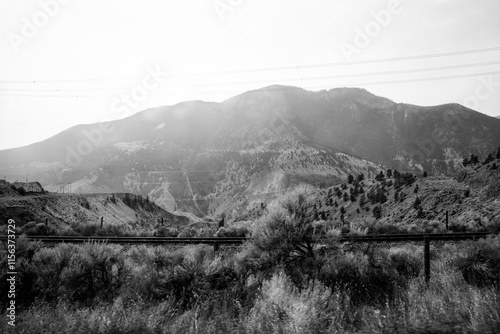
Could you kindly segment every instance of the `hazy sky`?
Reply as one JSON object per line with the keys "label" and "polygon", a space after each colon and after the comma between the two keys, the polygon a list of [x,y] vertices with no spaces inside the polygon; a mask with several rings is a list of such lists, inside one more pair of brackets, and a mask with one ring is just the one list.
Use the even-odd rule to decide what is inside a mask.
{"label": "hazy sky", "polygon": [[467,105],[487,115],[500,115],[500,0],[398,0],[188,0],[137,1],[51,0],[29,1],[1,0],[0,5],[0,149],[22,146],[45,139],[73,125],[122,118],[149,107],[174,104],[186,100],[220,101],[244,91],[274,84],[292,85],[314,90],[342,87],[363,87],[375,94],[400,102],[427,105],[455,102]]}

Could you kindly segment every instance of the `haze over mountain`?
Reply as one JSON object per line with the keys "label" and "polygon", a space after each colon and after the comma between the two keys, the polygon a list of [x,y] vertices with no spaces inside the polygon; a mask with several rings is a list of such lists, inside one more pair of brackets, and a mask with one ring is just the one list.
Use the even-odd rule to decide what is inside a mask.
{"label": "haze over mountain", "polygon": [[190,211],[199,216],[216,215],[229,210],[234,212],[247,210],[263,199],[269,199],[297,184],[324,186],[336,183],[351,173],[373,175],[381,169],[389,167],[401,170],[427,171],[433,174],[453,175],[462,168],[462,159],[472,153],[482,156],[496,148],[500,142],[500,120],[456,104],[427,107],[398,103],[374,95],[363,89],[343,88],[313,92],[294,87],[270,86],[233,97],[221,103],[190,101],[171,106],[146,110],[124,119],[102,124],[78,125],[46,140],[26,147],[0,151],[0,172],[11,181],[29,179],[39,181],[47,190],[58,191],[61,184],[70,184],[74,192],[130,192],[148,197],[169,210]]}

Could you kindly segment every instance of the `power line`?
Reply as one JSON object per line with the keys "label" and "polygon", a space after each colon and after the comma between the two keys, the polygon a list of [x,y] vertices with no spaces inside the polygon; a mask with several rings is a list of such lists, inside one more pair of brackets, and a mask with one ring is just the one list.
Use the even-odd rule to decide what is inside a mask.
{"label": "power line", "polygon": [[31,80],[0,80],[0,84],[7,84],[28,83],[34,84],[41,83],[71,83],[88,82],[92,82],[96,81],[100,82],[123,81],[140,80],[144,77],[122,77],[120,78],[97,78],[75,79],[51,79],[39,80],[35,79]]}
{"label": "power line", "polygon": [[[496,51],[500,50],[500,47],[493,47],[489,48],[470,50],[458,51],[442,53],[411,56],[396,57],[390,58],[384,58],[368,60],[348,61],[329,63],[316,64],[304,65],[290,66],[272,67],[243,70],[231,70],[215,72],[206,72],[207,75],[217,74],[259,72],[281,70],[290,70],[308,68],[317,68],[350,65],[355,65],[377,63],[410,60],[434,58],[448,56],[452,56]],[[200,74],[192,74],[196,76]]]}
{"label": "power line", "polygon": [[[481,66],[487,66],[500,64],[500,61],[488,61],[490,62],[485,62],[466,64],[454,65],[435,67],[418,68],[414,69],[398,70],[374,72],[349,74],[333,75],[310,77],[291,78],[281,79],[253,80],[255,81],[229,82],[209,83],[200,85],[203,86],[235,85],[262,83],[260,84],[279,82],[288,82],[299,81],[316,80],[335,79],[357,77],[366,77],[386,75],[428,72],[433,71],[439,71],[462,68],[467,68]],[[69,91],[100,91],[100,89],[42,89],[20,88],[0,88],[0,92],[5,91],[17,91],[40,92],[48,91],[49,92],[60,91],[64,92]],[[181,85],[171,85],[171,87],[186,87]],[[102,89],[106,91],[110,89]]]}
{"label": "power line", "polygon": [[[491,71],[487,72],[482,72],[465,74],[441,76],[426,78],[405,79],[370,82],[363,82],[349,83],[348,86],[356,86],[377,85],[399,83],[430,81],[451,79],[489,75],[500,74],[500,71]],[[116,95],[82,95],[78,94],[70,95],[47,95],[25,94],[18,94],[0,93],[0,96],[22,97],[45,98],[105,98],[116,97]],[[212,95],[217,94],[240,94],[242,91],[231,90],[233,91],[220,91],[198,92],[186,92],[158,93],[154,93],[147,94],[152,96],[165,95],[173,96],[182,95],[199,95],[208,94]],[[324,89],[325,85],[303,86],[301,87],[305,89]],[[272,88],[268,88],[268,90],[281,91],[293,89],[293,87],[276,87]],[[343,88],[348,85],[343,84]],[[295,81],[300,81],[300,79],[296,79]],[[278,80],[273,82],[279,82]]]}
{"label": "power line", "polygon": [[[188,76],[213,75],[244,73],[294,70],[315,68],[319,68],[341,66],[347,66],[378,63],[412,60],[435,58],[451,56],[463,55],[480,53],[498,51],[500,50],[500,46],[498,47],[494,47],[470,50],[454,51],[450,52],[409,56],[386,58],[373,59],[369,60],[347,61],[327,63],[286,66],[265,67],[261,68],[246,69],[226,70],[210,72],[204,72],[181,74],[175,75],[179,77]],[[54,83],[87,82],[99,81],[103,82],[116,81],[121,81],[140,80],[144,77],[124,77],[120,78],[96,78],[74,79],[24,80],[0,80],[0,83],[4,84],[21,83]]]}

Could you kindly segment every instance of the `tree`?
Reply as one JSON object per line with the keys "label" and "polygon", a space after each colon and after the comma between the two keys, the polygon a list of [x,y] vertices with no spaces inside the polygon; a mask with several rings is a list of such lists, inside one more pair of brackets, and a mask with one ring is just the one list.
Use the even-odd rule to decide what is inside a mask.
{"label": "tree", "polygon": [[414,187],[414,193],[417,193],[419,189],[418,184]]}
{"label": "tree", "polygon": [[352,184],[354,180],[354,176],[351,174],[349,174],[347,180],[348,183],[351,184]]}
{"label": "tree", "polygon": [[377,176],[374,178],[378,181],[380,181],[384,179],[385,177],[383,171],[380,171],[379,175],[378,173]]}
{"label": "tree", "polygon": [[417,209],[418,208],[421,206],[421,201],[419,197],[417,196],[413,205],[413,208]]}
{"label": "tree", "polygon": [[423,209],[420,205],[418,208],[417,214],[417,218],[424,218],[424,214]]}
{"label": "tree", "polygon": [[424,170],[423,176],[424,178],[428,176],[427,172],[425,171]]}
{"label": "tree", "polygon": [[377,206],[373,208],[372,213],[373,211],[373,217],[374,215],[375,219],[379,219],[380,218],[382,214],[382,210],[381,206]]}
{"label": "tree", "polygon": [[341,216],[341,221],[345,221],[344,220],[346,211],[343,205],[340,210]]}
{"label": "tree", "polygon": [[393,174],[391,169],[388,169],[387,172],[387,176],[388,178],[392,178],[392,176]]}
{"label": "tree", "polygon": [[500,159],[500,146],[498,149],[497,147],[496,155],[496,159]]}
{"label": "tree", "polygon": [[364,174],[362,173],[357,176],[357,181],[361,182],[362,181],[364,180]]}
{"label": "tree", "polygon": [[345,202],[349,200],[349,196],[346,192],[345,194],[344,192],[343,199]]}
{"label": "tree", "polygon": [[469,160],[466,158],[464,158],[462,162],[462,164],[465,168],[469,163]]}
{"label": "tree", "polygon": [[494,160],[494,158],[492,154],[491,153],[489,154],[488,155],[483,162],[483,165],[488,164],[490,162]]}
{"label": "tree", "polygon": [[479,163],[479,157],[473,154],[471,154],[469,161],[470,164],[474,165]]}

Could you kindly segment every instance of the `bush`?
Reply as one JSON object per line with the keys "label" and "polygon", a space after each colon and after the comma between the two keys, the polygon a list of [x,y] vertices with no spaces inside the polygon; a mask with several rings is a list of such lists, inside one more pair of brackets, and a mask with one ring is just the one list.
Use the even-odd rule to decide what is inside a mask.
{"label": "bush", "polygon": [[321,267],[322,259],[317,246],[321,243],[327,248],[335,248],[337,243],[326,235],[328,231],[325,225],[314,220],[313,200],[305,193],[299,192],[283,198],[279,201],[274,202],[269,206],[267,215],[263,217],[253,232],[250,240],[249,253],[253,258],[249,261],[254,266],[266,271],[276,266],[282,266],[293,281],[298,285],[316,276]]}
{"label": "bush", "polygon": [[470,284],[480,287],[493,286],[500,288],[500,237],[498,236],[467,243],[465,254],[457,258],[455,264],[457,268],[461,273],[465,281]]}
{"label": "bush", "polygon": [[224,227],[219,229],[216,234],[217,237],[245,237],[249,232],[247,228],[243,227],[236,227],[230,226],[228,227]]}
{"label": "bush", "polygon": [[[36,296],[33,293],[33,288],[36,278],[37,267],[32,265],[32,259],[41,247],[41,242],[31,242],[26,240],[25,236],[22,235],[16,239],[16,269],[18,274],[16,280],[16,307],[22,308],[34,301]],[[0,242],[1,245],[0,250],[0,293],[2,294],[2,298],[6,298],[8,289],[7,272],[8,268],[7,263],[8,256],[6,242]],[[3,312],[7,306],[7,302],[3,302],[0,306],[0,312]]]}
{"label": "bush", "polygon": [[71,259],[70,268],[65,276],[65,287],[66,285],[69,300],[88,304],[92,304],[94,299],[105,300],[110,300],[117,295],[127,276],[127,271],[125,267],[124,260],[120,246],[116,246],[94,243],[89,243],[80,247],[80,250]]}
{"label": "bush", "polygon": [[410,252],[409,250],[398,250],[390,252],[389,258],[391,262],[391,266],[393,266],[400,276],[406,279],[409,279],[418,277],[423,265],[422,262],[421,257],[416,257],[414,252]]}
{"label": "bush", "polygon": [[22,227],[22,231],[27,235],[37,235],[41,236],[48,235],[56,235],[57,231],[51,226],[47,226],[43,223],[38,223],[33,221],[26,224]]}
{"label": "bush", "polygon": [[277,273],[269,280],[264,282],[260,292],[260,295],[245,322],[245,326],[249,332],[256,333],[318,333],[327,332],[332,320],[331,313],[333,310],[331,291],[319,282],[315,281],[309,282],[306,288],[299,290],[295,287],[289,277],[282,273]]}
{"label": "bush", "polygon": [[178,229],[177,228],[159,227],[154,231],[154,236],[157,237],[177,237],[179,233]]}
{"label": "bush", "polygon": [[86,244],[81,246],[62,244],[49,248],[39,248],[37,243],[31,243],[26,247],[21,237],[17,243],[18,248],[16,268],[18,270],[16,304],[23,306],[28,306],[36,300],[50,302],[58,300],[65,300],[71,302],[83,302],[90,305],[96,299],[108,301],[117,296],[120,288],[127,276],[121,251],[121,247],[101,244]]}
{"label": "bush", "polygon": [[334,291],[339,290],[345,293],[349,296],[350,301],[356,305],[366,304],[371,305],[383,305],[390,301],[394,301],[397,296],[400,287],[404,287],[408,277],[415,277],[420,270],[420,266],[414,260],[404,256],[393,255],[389,256],[386,251],[369,248],[365,250],[360,249],[331,258],[326,264],[320,276],[320,280]]}
{"label": "bush", "polygon": [[100,223],[90,223],[88,224],[80,224],[72,226],[73,230],[79,235],[86,236],[130,236],[133,234],[127,231],[125,226],[117,225],[113,225],[104,223],[102,228],[100,227]]}
{"label": "bush", "polygon": [[33,273],[36,278],[35,283],[31,292],[35,296],[40,299],[46,301],[54,301],[64,294],[64,275],[68,271],[71,260],[78,252],[79,248],[70,244],[62,244],[52,248],[43,248],[35,254],[31,265]]}

